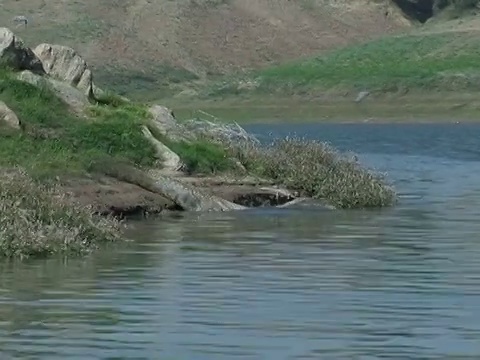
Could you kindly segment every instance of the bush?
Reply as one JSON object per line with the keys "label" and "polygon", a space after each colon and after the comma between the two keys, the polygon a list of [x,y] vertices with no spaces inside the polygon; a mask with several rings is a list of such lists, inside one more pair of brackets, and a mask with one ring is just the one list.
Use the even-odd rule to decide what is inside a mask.
{"label": "bush", "polygon": [[340,154],[323,142],[291,138],[277,140],[265,148],[248,143],[229,145],[229,149],[242,163],[248,170],[260,176],[272,179],[290,189],[300,191],[305,196],[326,200],[331,204],[339,208],[358,208],[381,207],[393,205],[396,200],[396,194],[392,187],[385,183],[381,175],[361,166],[354,158],[350,159]]}
{"label": "bush", "polygon": [[168,147],[178,155],[185,164],[190,173],[194,173],[213,174],[230,170],[235,167],[234,166],[226,151],[222,147],[215,143],[210,142],[206,140],[197,140],[190,143],[184,142],[172,142],[166,141]]}
{"label": "bush", "polygon": [[80,254],[88,251],[103,242],[111,242],[120,238],[119,223],[113,219],[93,215],[90,209],[72,203],[68,201],[54,189],[40,186],[27,176],[24,170],[14,170],[2,171],[0,175],[0,257],[17,257],[24,258],[32,256],[45,256],[59,253]]}

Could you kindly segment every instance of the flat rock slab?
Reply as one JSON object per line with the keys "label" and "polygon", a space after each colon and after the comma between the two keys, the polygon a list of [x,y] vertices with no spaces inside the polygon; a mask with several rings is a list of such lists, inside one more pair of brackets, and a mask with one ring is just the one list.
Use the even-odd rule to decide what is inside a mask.
{"label": "flat rock slab", "polygon": [[22,39],[18,37],[10,30],[8,28],[0,27],[0,63],[4,64],[16,70],[29,70],[38,74],[44,74],[45,72],[41,61],[31,49],[27,47]]}

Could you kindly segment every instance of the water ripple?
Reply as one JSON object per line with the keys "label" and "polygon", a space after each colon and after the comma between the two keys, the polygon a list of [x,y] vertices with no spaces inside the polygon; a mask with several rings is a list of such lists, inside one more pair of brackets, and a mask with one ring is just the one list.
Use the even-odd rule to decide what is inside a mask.
{"label": "water ripple", "polygon": [[132,225],[131,236],[135,242],[98,252],[85,259],[67,260],[61,259],[1,264],[0,295],[0,359],[7,359],[314,359],[479,359],[480,354],[480,245],[478,241],[480,210],[480,193],[477,176],[480,172],[480,127],[427,127],[337,126],[329,125],[307,134],[329,139],[341,147],[352,146],[362,152],[361,157],[372,166],[387,170],[399,190],[400,202],[396,208],[383,210],[319,212],[313,209],[240,212],[225,214],[195,214]]}

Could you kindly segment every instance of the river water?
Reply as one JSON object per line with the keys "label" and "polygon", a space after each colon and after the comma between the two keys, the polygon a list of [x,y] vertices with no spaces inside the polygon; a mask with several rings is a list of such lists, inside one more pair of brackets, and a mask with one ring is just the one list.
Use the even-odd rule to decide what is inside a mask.
{"label": "river water", "polygon": [[480,359],[480,125],[454,124],[422,125],[338,124],[310,125],[252,126],[251,130],[259,134],[285,135],[295,130],[297,134],[329,141],[343,150],[355,150],[362,162],[387,174],[399,192],[399,204],[394,208],[365,211],[328,211],[310,208],[256,210],[218,214],[195,214],[170,216],[154,221],[133,223],[128,233],[131,242],[112,246],[83,259],[60,259],[0,264],[0,359],[266,359]]}

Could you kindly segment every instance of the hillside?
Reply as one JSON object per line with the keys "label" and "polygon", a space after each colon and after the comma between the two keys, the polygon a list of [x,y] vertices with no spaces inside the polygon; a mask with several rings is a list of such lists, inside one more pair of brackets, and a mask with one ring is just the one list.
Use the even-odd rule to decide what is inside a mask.
{"label": "hillside", "polygon": [[29,19],[28,27],[18,26],[14,29],[30,46],[45,42],[67,45],[77,49],[93,68],[99,85],[110,87],[117,91],[133,95],[157,97],[167,93],[175,93],[182,90],[182,82],[251,69],[256,69],[315,54],[409,28],[411,24],[397,7],[386,1],[358,0],[333,0],[328,2],[323,0],[174,0],[85,0],[80,2],[56,0],[3,0],[0,5],[0,25],[13,27],[13,16],[24,15]]}
{"label": "hillside", "polygon": [[211,91],[210,95],[220,96],[253,92],[260,94],[309,94],[314,96],[330,93],[334,95],[363,90],[378,92],[390,92],[416,90],[443,90],[448,91],[479,90],[478,81],[480,74],[478,67],[480,60],[480,40],[478,36],[480,27],[476,28],[470,26],[449,28],[439,27],[432,27],[424,31],[385,37],[353,46],[343,48],[321,55],[288,62],[280,65],[254,71],[246,75],[241,75],[232,80],[219,82]]}
{"label": "hillside", "polygon": [[216,116],[243,121],[297,120],[342,118],[347,119],[397,118],[406,119],[478,119],[480,111],[480,72],[478,66],[480,62],[480,8],[476,0],[466,7],[450,6],[439,11],[424,24],[374,39],[333,49],[329,51],[242,73],[233,73],[218,80],[197,85],[195,94],[187,102],[185,96],[167,101],[168,105],[182,111],[182,116],[191,117],[194,110],[200,108]]}

